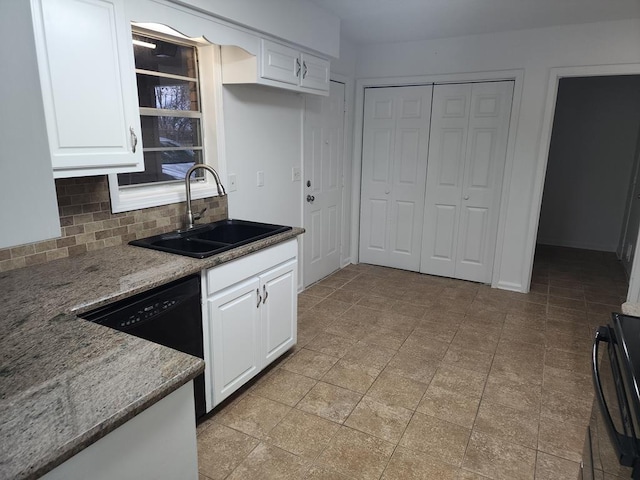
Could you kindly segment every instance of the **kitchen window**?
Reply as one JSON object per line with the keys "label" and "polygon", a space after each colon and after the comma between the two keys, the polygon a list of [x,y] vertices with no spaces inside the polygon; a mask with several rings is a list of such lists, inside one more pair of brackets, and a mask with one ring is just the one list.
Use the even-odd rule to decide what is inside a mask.
{"label": "kitchen window", "polygon": [[[109,176],[112,209],[114,213],[178,202],[185,200],[184,178],[187,170],[196,163],[207,163],[217,169],[216,125],[220,114],[216,108],[217,89],[220,85],[217,57],[219,48],[203,40],[189,39],[166,27],[160,27],[161,31],[150,30],[146,28],[134,28],[132,37],[140,116],[142,128],[142,144],[145,166],[144,171]],[[192,188],[193,199],[216,195],[215,184],[199,170]]]}

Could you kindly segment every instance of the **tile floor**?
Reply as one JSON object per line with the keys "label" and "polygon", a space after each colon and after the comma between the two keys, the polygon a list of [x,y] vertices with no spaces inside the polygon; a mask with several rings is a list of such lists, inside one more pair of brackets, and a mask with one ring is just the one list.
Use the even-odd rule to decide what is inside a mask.
{"label": "tile floor", "polygon": [[627,289],[624,275],[613,254],[538,246],[531,291],[528,295],[488,288],[484,285],[362,264],[349,266],[299,294],[298,344],[296,349],[211,414],[198,428],[199,471],[203,479],[455,479],[560,480],[577,478],[592,396],[589,362],[591,331],[597,325],[607,322],[609,312],[619,309]]}

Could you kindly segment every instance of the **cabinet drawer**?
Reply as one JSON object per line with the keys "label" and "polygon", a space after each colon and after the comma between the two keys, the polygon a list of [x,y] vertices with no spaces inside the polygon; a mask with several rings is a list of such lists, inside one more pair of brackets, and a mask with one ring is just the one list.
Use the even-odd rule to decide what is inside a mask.
{"label": "cabinet drawer", "polygon": [[207,289],[207,295],[211,295],[216,292],[222,289],[230,286],[247,278],[258,274],[277,265],[297,256],[298,248],[296,238],[288,241],[251,254],[210,269],[206,271]]}

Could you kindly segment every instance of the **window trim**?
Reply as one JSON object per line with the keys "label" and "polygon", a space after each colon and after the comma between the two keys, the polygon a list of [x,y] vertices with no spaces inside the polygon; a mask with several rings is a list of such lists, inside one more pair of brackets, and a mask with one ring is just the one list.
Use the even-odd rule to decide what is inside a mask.
{"label": "window trim", "polygon": [[[158,25],[158,30],[132,25],[132,33],[146,34],[173,42],[183,43],[197,47],[198,51],[200,86],[201,92],[207,91],[207,95],[200,94],[202,124],[202,143],[205,153],[203,163],[212,166],[218,173],[223,183],[226,178],[226,166],[224,160],[224,139],[222,97],[222,78],[220,54],[220,46],[209,42],[203,38],[191,39],[175,31],[175,35],[166,34],[167,26]],[[120,187],[118,183],[117,174],[109,174],[108,179],[112,213],[118,213],[187,201],[184,182],[135,185]],[[218,196],[216,185],[211,175],[205,175],[204,179],[192,181],[191,188],[192,199],[197,199]]]}

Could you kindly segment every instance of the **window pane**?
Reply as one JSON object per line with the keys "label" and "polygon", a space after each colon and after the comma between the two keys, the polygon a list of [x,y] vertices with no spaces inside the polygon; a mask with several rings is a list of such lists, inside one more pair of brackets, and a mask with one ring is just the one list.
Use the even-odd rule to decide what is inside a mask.
{"label": "window pane", "polygon": [[143,148],[172,147],[185,147],[202,146],[202,141],[200,135],[200,120],[192,118],[162,116],[158,117],[152,116],[141,116]]}
{"label": "window pane", "polygon": [[195,111],[199,111],[199,105],[197,89],[197,84],[193,81],[186,81],[143,74],[137,74],[137,81],[139,104],[140,107],[146,107],[162,109]]}
{"label": "window pane", "polygon": [[[178,181],[183,180],[188,169],[196,163],[202,163],[202,151],[186,150],[176,150],[172,151],[152,152],[144,152],[145,172],[118,174],[118,181],[120,186],[157,182]],[[193,174],[202,177],[201,173],[197,172]]]}
{"label": "window pane", "polygon": [[148,70],[194,78],[197,76],[196,71],[196,52],[194,47],[188,46],[178,45],[153,38],[147,37],[141,35],[133,34],[133,40],[146,44],[146,46],[134,43],[133,47],[134,49],[135,63],[136,68]]}

